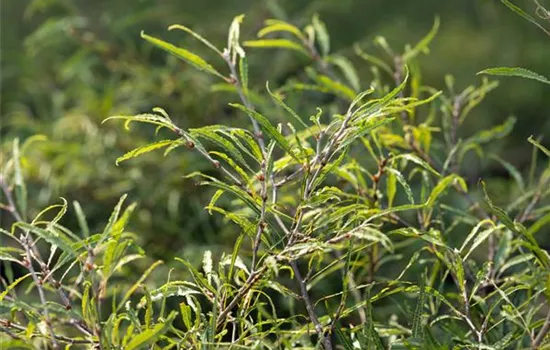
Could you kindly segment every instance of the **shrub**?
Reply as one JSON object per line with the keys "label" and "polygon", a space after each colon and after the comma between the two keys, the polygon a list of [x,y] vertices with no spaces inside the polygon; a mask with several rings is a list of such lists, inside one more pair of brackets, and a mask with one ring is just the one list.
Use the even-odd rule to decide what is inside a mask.
{"label": "shrub", "polygon": [[[123,120],[127,129],[140,122],[154,126],[160,140],[137,148],[119,157],[117,164],[159,149],[170,158],[182,149],[202,157],[211,168],[186,175],[214,192],[205,210],[240,229],[232,250],[219,256],[204,250],[200,269],[185,257],[177,257],[180,268],[170,270],[163,285],[146,282],[162,262],[149,260],[125,226],[137,204],[126,205],[123,195],[102,230],[90,230],[79,202],[71,205],[79,227],[72,230],[62,223],[69,208],[67,201],[47,207],[31,219],[27,206],[34,193],[27,191],[24,177],[27,161],[25,154],[36,138],[13,142],[12,153],[2,157],[3,209],[11,213],[15,223],[2,231],[5,243],[0,249],[3,267],[0,319],[2,347],[131,349],[146,348],[227,348],[462,349],[543,348],[550,325],[550,257],[534,238],[550,221],[547,199],[550,168],[537,162],[540,153],[550,153],[533,137],[533,164],[527,176],[495,154],[486,154],[486,145],[506,136],[513,129],[515,118],[469,136],[460,135],[460,128],[470,113],[498,83],[483,79],[479,84],[460,90],[448,76],[444,91],[423,85],[416,58],[426,52],[439,26],[438,18],[425,38],[398,54],[381,36],[374,40],[382,58],[355,46],[356,53],[370,65],[372,78],[368,88],[348,57],[331,53],[329,35],[323,22],[316,16],[302,29],[281,20],[267,20],[256,40],[240,41],[241,15],[231,22],[226,48],[220,49],[182,24],[169,27],[196,38],[218,61],[142,32],[142,39],[220,80],[213,88],[231,93],[239,102],[230,106],[249,119],[250,128],[237,125],[211,125],[186,129],[178,126],[163,108],[155,108],[148,114],[111,116],[108,120]],[[281,83],[271,82],[257,90],[248,71],[247,56],[258,49],[288,49],[308,64],[302,73]],[[470,179],[463,175],[477,154],[481,161],[499,162],[516,182],[507,189],[511,202],[505,206],[489,198],[499,185]],[[135,267],[144,268],[139,278],[130,281],[123,275]],[[29,272],[16,277],[15,268]]]}

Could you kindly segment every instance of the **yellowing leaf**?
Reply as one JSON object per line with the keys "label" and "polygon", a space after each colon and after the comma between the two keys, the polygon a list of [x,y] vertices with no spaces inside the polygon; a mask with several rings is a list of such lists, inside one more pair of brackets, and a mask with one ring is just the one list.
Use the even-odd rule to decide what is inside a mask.
{"label": "yellowing leaf", "polygon": [[287,39],[263,39],[261,40],[254,40],[246,41],[242,44],[247,47],[273,48],[284,48],[293,50],[301,53],[309,57],[308,51],[304,47],[297,43]]}

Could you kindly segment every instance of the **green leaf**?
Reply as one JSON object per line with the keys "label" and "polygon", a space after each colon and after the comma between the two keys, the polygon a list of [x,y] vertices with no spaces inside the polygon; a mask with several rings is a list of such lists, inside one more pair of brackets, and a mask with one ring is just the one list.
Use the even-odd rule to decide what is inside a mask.
{"label": "green leaf", "polygon": [[306,71],[311,78],[320,86],[322,91],[323,88],[349,101],[353,101],[356,96],[356,92],[352,89],[346,85],[338,81],[334,80],[328,76],[320,74],[314,70],[310,67],[307,68]]}
{"label": "green leaf", "polygon": [[356,91],[360,91],[360,81],[356,70],[352,63],[348,59],[343,56],[337,55],[332,55],[326,58],[327,62],[328,62],[336,66],[340,69],[352,88]]}
{"label": "green leaf", "polygon": [[550,157],[550,150],[540,144],[538,141],[534,140],[533,136],[530,136],[528,139],[528,141],[544,153],[549,157]]}
{"label": "green leaf", "polygon": [[75,210],[79,226],[84,237],[87,238],[90,236],[90,232],[85,215],[78,201],[73,201],[73,205]]}
{"label": "green leaf", "polygon": [[252,40],[246,41],[242,44],[247,47],[266,48],[283,48],[293,50],[301,53],[309,57],[308,51],[301,45],[293,41],[286,39],[262,39],[260,40]]}
{"label": "green leaf", "polygon": [[32,275],[31,273],[30,273],[20,277],[11,283],[5,290],[0,293],[0,304],[3,300],[13,288],[15,288],[17,285],[28,277]]}
{"label": "green leaf", "polygon": [[392,162],[394,162],[399,159],[404,159],[410,161],[419,165],[423,167],[438,177],[442,176],[426,162],[417,156],[413,154],[400,154],[392,158]]}
{"label": "green leaf", "polygon": [[490,129],[478,132],[474,135],[466,140],[465,144],[473,143],[474,144],[487,143],[495,139],[499,139],[504,137],[508,135],[512,131],[514,126],[516,122],[516,117],[509,117],[503,124],[495,126]]}
{"label": "green leaf", "polygon": [[392,172],[388,172],[386,183],[387,193],[388,207],[392,207],[393,206],[393,202],[396,192],[396,185],[397,181],[396,178],[396,174]]}
{"label": "green leaf", "polygon": [[550,258],[548,255],[548,253],[541,249],[539,245],[531,233],[524,228],[520,223],[515,223],[507,214],[504,210],[494,205],[490,199],[486,191],[485,187],[485,183],[481,181],[482,188],[485,196],[485,201],[489,207],[491,213],[495,215],[509,230],[519,235],[527,240],[528,244],[525,244],[533,253],[536,257],[539,263],[545,268],[550,268]]}
{"label": "green leaf", "polygon": [[380,68],[386,72],[389,76],[393,76],[393,71],[391,67],[386,63],[382,60],[378,58],[363,51],[359,45],[355,43],[354,48],[354,50],[357,55],[366,61]]}
{"label": "green leaf", "polygon": [[140,155],[171,145],[175,141],[171,140],[164,140],[156,142],[147,145],[136,148],[128,152],[116,160],[116,165],[119,165],[120,162],[137,157]]}
{"label": "green leaf", "polygon": [[540,24],[535,19],[520,8],[512,3],[508,0],[501,0],[501,2],[505,5],[511,10],[517,14],[530,22],[538,27],[544,32],[549,35],[550,35],[550,31],[549,31],[544,27]]}
{"label": "green leaf", "polygon": [[223,53],[207,40],[205,38],[193,31],[189,28],[185,26],[177,24],[176,25],[172,25],[168,27],[169,32],[170,31],[176,29],[184,31],[190,34],[214,51],[220,56],[223,57]]}
{"label": "green leaf", "polygon": [[318,15],[316,13],[312,19],[312,24],[315,31],[317,41],[321,50],[321,56],[325,56],[329,54],[330,50],[330,40],[328,32],[325,23],[320,20]]}
{"label": "green leaf", "polygon": [[64,252],[74,257],[79,255],[77,251],[73,246],[74,245],[70,238],[54,229],[55,228],[45,229],[25,223],[17,223],[16,226],[24,230],[31,232],[35,234],[50,244],[58,247]]}
{"label": "green leaf", "polygon": [[522,192],[525,190],[525,184],[522,176],[518,169],[510,163],[497,156],[498,155],[491,154],[489,157],[499,162],[510,174],[513,177],[517,184],[519,188]]}
{"label": "green leaf", "polygon": [[304,41],[305,37],[303,33],[295,26],[286,22],[279,20],[271,19],[265,20],[266,27],[262,28],[257,34],[258,37],[261,38],[271,33],[276,32],[288,32],[292,34],[302,41]]}
{"label": "green leaf", "polygon": [[356,140],[366,135],[376,129],[384,125],[392,122],[396,118],[392,117],[387,117],[385,118],[373,118],[368,122],[355,128],[356,130],[350,133],[338,146],[338,150],[346,147],[352,143]]}
{"label": "green leaf", "polygon": [[107,225],[106,225],[102,234],[102,241],[109,237],[112,233],[113,226],[114,226],[117,220],[123,204],[127,196],[125,193],[124,195],[122,195],[117,204],[113,210],[108,221]]}
{"label": "green leaf", "polygon": [[191,273],[194,279],[197,284],[201,289],[206,290],[210,292],[215,295],[218,294],[216,290],[208,281],[192,264],[187,261],[183,259],[179,258],[176,257],[175,260],[180,262],[184,264],[188,269]]}
{"label": "green leaf", "polygon": [[520,77],[539,81],[550,85],[550,81],[545,77],[541,75],[531,71],[524,68],[516,67],[499,67],[497,68],[492,68],[486,69],[477,73],[478,74],[484,74],[498,76],[505,76]]}
{"label": "green leaf", "polygon": [[201,57],[191,52],[159,39],[145,34],[142,30],[141,37],[147,41],[164,50],[187,62],[199,70],[204,70],[221,78],[227,81],[229,79],[225,77],[220,73],[212,66]]}
{"label": "green leaf", "polygon": [[421,53],[426,53],[428,50],[428,46],[433,39],[437,33],[440,25],[440,20],[437,15],[434,20],[434,24],[429,32],[414,48],[409,50],[404,54],[402,58],[405,63],[409,61]]}
{"label": "green leaf", "polygon": [[451,174],[440,180],[436,186],[433,189],[430,195],[426,204],[426,208],[432,208],[434,204],[437,199],[442,193],[444,191],[450,186],[456,183],[466,192],[467,191],[467,187],[466,183],[463,178],[460,177],[455,174]]}
{"label": "green leaf", "polygon": [[163,261],[159,260],[158,260],[153,263],[148,268],[141,276],[127,291],[122,299],[119,303],[119,305],[117,309],[117,311],[121,309],[125,304],[126,302],[133,294],[143,282],[153,271],[156,267],[163,263]]}
{"label": "green leaf", "polygon": [[412,337],[415,338],[422,339],[423,335],[422,316],[424,308],[426,296],[425,285],[425,277],[423,273],[420,277],[419,294],[417,302],[413,316],[412,329]]}
{"label": "green leaf", "polygon": [[239,61],[239,67],[240,81],[244,95],[247,96],[249,91],[248,84],[248,61],[246,57],[247,56],[242,56]]}
{"label": "green leaf", "polygon": [[245,112],[252,118],[258,122],[262,128],[277,144],[280,147],[289,155],[299,162],[299,160],[296,156],[292,150],[290,145],[282,134],[270,123],[268,119],[259,113],[244,106],[239,104],[231,103],[230,102],[230,106],[237,108]]}
{"label": "green leaf", "polygon": [[13,156],[15,175],[15,189],[16,201],[19,208],[19,212],[23,219],[25,218],[27,209],[27,191],[24,179],[22,174],[21,163],[21,158],[19,146],[19,140],[17,137],[13,142]]}
{"label": "green leaf", "polygon": [[119,115],[108,117],[101,122],[104,123],[109,120],[114,119],[121,119],[126,120],[124,126],[127,131],[131,122],[139,122],[152,124],[161,127],[165,127],[173,131],[177,131],[178,129],[169,118],[155,114],[145,113],[146,114],[130,115]]}
{"label": "green leaf", "polygon": [[297,122],[306,128],[308,128],[308,126],[297,113],[293,110],[280,98],[269,89],[269,82],[266,82],[266,88],[269,94],[275,103],[287,111],[289,115],[293,118],[293,120]]}
{"label": "green leaf", "polygon": [[351,339],[341,330],[341,326],[339,321],[338,323],[334,329],[337,337],[339,340],[342,345],[343,343],[344,350],[354,350],[355,348],[353,344]]}
{"label": "green leaf", "polygon": [[146,345],[148,345],[157,340],[158,338],[169,330],[173,321],[177,314],[177,312],[173,310],[166,319],[156,325],[152,328],[146,330],[130,340],[128,344],[124,348],[127,350],[131,350],[143,348]]}
{"label": "green leaf", "polygon": [[404,177],[399,171],[395,169],[390,167],[386,167],[386,171],[387,171],[389,176],[393,176],[400,184],[404,189],[408,199],[412,205],[413,203],[414,205],[414,199],[412,191],[409,185]]}

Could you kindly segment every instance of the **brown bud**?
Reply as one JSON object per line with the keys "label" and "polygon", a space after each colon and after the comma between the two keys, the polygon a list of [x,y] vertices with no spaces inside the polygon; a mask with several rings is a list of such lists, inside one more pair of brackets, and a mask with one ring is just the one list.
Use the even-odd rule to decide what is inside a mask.
{"label": "brown bud", "polygon": [[257,180],[261,182],[265,181],[265,177],[264,174],[260,174],[256,176]]}
{"label": "brown bud", "polygon": [[191,141],[187,140],[189,141],[186,141],[185,146],[187,149],[193,149],[195,146],[195,144]]}
{"label": "brown bud", "polygon": [[93,266],[90,262],[86,262],[84,267],[85,271],[89,272],[89,271],[93,270]]}
{"label": "brown bud", "polygon": [[213,164],[215,168],[220,168],[220,166],[221,166],[219,161],[215,160],[213,160],[212,164]]}

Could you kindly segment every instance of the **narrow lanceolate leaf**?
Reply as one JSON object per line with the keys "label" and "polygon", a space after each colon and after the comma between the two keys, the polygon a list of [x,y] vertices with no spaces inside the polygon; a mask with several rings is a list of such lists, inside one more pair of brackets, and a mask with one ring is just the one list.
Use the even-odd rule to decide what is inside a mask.
{"label": "narrow lanceolate leaf", "polygon": [[156,114],[146,113],[145,114],[131,115],[118,115],[109,117],[103,120],[102,123],[112,119],[120,119],[125,120],[124,126],[127,131],[131,123],[134,122],[139,122],[151,124],[156,125],[159,127],[165,127],[175,132],[178,129],[171,120],[165,117]]}
{"label": "narrow lanceolate leaf", "polygon": [[428,163],[417,156],[413,154],[400,154],[392,158],[392,161],[395,161],[399,159],[405,159],[421,166],[435,175],[439,177],[440,175],[436,170],[431,167]]}
{"label": "narrow lanceolate leaf", "polygon": [[150,344],[156,340],[162,335],[167,332],[178,312],[173,311],[163,322],[159,323],[152,328],[146,330],[130,340],[128,344],[125,347],[126,350],[142,349],[146,345]]}
{"label": "narrow lanceolate leaf", "polygon": [[477,133],[473,136],[469,138],[465,141],[465,144],[470,144],[470,143],[474,144],[485,143],[498,139],[502,138],[508,135],[512,131],[514,126],[516,122],[516,117],[509,117],[503,124],[499,125],[487,130],[483,130]]}
{"label": "narrow lanceolate leaf", "polygon": [[397,183],[396,179],[396,175],[392,172],[388,172],[386,184],[387,191],[386,189],[387,195],[388,207],[392,208],[393,204],[393,201],[395,197],[396,192],[396,183]]}
{"label": "narrow lanceolate leaf", "polygon": [[300,44],[290,40],[286,39],[262,39],[260,40],[252,40],[246,41],[242,44],[247,47],[268,48],[284,48],[296,51],[301,53],[309,57],[308,51]]}
{"label": "narrow lanceolate leaf", "polygon": [[73,256],[77,256],[78,254],[77,250],[73,246],[73,241],[69,237],[62,233],[54,229],[45,229],[32,225],[25,223],[20,222],[20,223],[15,224],[17,227],[35,234],[50,244],[58,247],[64,252]]}
{"label": "narrow lanceolate leaf", "polygon": [[141,31],[141,37],[147,41],[164,50],[187,62],[199,70],[203,70],[215,75],[227,81],[228,79],[220,73],[211,65],[201,57],[189,51],[154,37],[148,35]]}
{"label": "narrow lanceolate leaf", "polygon": [[538,142],[539,141],[534,140],[533,136],[530,136],[528,139],[528,141],[544,153],[549,157],[550,157],[550,150],[545,147]]}
{"label": "narrow lanceolate leaf", "polygon": [[164,140],[146,145],[132,150],[120,157],[116,161],[116,165],[123,161],[137,157],[140,155],[171,145],[175,141],[171,140]]}
{"label": "narrow lanceolate leaf", "polygon": [[332,55],[327,57],[327,61],[332,64],[338,67],[346,78],[352,88],[356,91],[360,91],[360,83],[358,75],[356,70],[352,63],[348,59],[343,56],[337,55]]}
{"label": "narrow lanceolate leaf", "polygon": [[430,43],[436,35],[439,28],[440,22],[439,17],[435,17],[433,26],[429,33],[412,49],[406,52],[403,56],[403,62],[407,62],[421,53],[428,53],[428,47]]}
{"label": "narrow lanceolate leaf", "polygon": [[530,232],[525,229],[521,224],[513,221],[504,210],[493,204],[486,191],[485,184],[482,180],[481,184],[485,197],[485,201],[487,204],[491,213],[495,215],[509,230],[515,233],[524,238],[527,242],[526,246],[529,248],[536,257],[540,264],[545,268],[550,268],[550,258],[547,252],[540,248],[538,243]]}
{"label": "narrow lanceolate leaf", "polygon": [[272,125],[268,119],[259,113],[244,106],[239,104],[235,104],[231,103],[230,106],[240,109],[248,114],[250,117],[258,122],[264,131],[266,133],[276,142],[278,146],[282,148],[285,152],[298,161],[299,161],[296,156],[292,150],[290,145],[283,135]]}
{"label": "narrow lanceolate leaf", "polygon": [[223,57],[223,56],[222,52],[218,49],[216,47],[203,37],[189,28],[185,26],[177,24],[176,25],[172,25],[168,27],[168,30],[172,30],[176,29],[184,31],[190,34],[214,51],[219,55]]}
{"label": "narrow lanceolate leaf", "polygon": [[456,183],[461,187],[463,191],[467,191],[467,187],[466,183],[464,179],[454,174],[452,174],[440,180],[438,184],[434,187],[430,195],[426,204],[426,208],[431,208],[439,196],[450,186]]}
{"label": "narrow lanceolate leaf", "polygon": [[31,273],[29,273],[17,279],[10,284],[5,290],[0,293],[0,304],[3,300],[12,289],[14,288],[21,282],[28,277],[31,276]]}
{"label": "narrow lanceolate leaf", "polygon": [[516,67],[499,67],[497,68],[492,68],[486,69],[477,73],[478,74],[484,74],[498,76],[505,76],[520,77],[539,81],[550,85],[550,80],[543,76],[539,74],[524,68]]}
{"label": "narrow lanceolate leaf", "polygon": [[501,2],[505,5],[511,10],[517,14],[530,22],[538,27],[544,32],[549,35],[550,35],[550,31],[545,28],[544,26],[537,22],[538,21],[519,7],[515,5],[508,0],[501,0]]}
{"label": "narrow lanceolate leaf", "polygon": [[258,38],[262,38],[268,34],[275,32],[287,32],[292,34],[303,42],[305,40],[305,36],[300,30],[300,29],[293,25],[283,21],[271,19],[265,20],[266,27],[262,28],[257,34]]}
{"label": "narrow lanceolate leaf", "polygon": [[24,218],[26,214],[27,208],[27,191],[24,179],[22,174],[21,163],[21,158],[19,146],[19,139],[16,138],[13,143],[13,154],[15,174],[15,187],[16,201],[19,208],[20,213]]}
{"label": "narrow lanceolate leaf", "polygon": [[425,289],[425,277],[423,273],[420,278],[419,290],[419,294],[416,306],[413,317],[412,328],[412,334],[413,338],[423,339],[422,328],[423,330],[422,321],[422,316],[424,308],[426,292]]}
{"label": "narrow lanceolate leaf", "polygon": [[266,82],[266,88],[269,94],[275,103],[287,111],[288,113],[292,118],[292,119],[302,125],[306,128],[308,128],[307,124],[303,121],[301,117],[284,102],[280,97],[270,91],[269,84],[270,83]]}
{"label": "narrow lanceolate leaf", "polygon": [[339,321],[338,323],[334,329],[337,337],[340,342],[343,346],[345,350],[354,350],[355,348],[352,341],[341,329],[341,326]]}
{"label": "narrow lanceolate leaf", "polygon": [[388,172],[388,175],[393,176],[400,184],[404,189],[408,199],[412,205],[413,203],[414,205],[414,199],[412,191],[409,185],[404,177],[399,171],[395,169],[390,167],[386,167],[386,171]]}
{"label": "narrow lanceolate leaf", "polygon": [[317,41],[321,50],[321,55],[324,56],[328,55],[330,51],[330,40],[328,32],[325,23],[320,20],[318,15],[314,15],[312,21],[313,28],[314,28]]}

